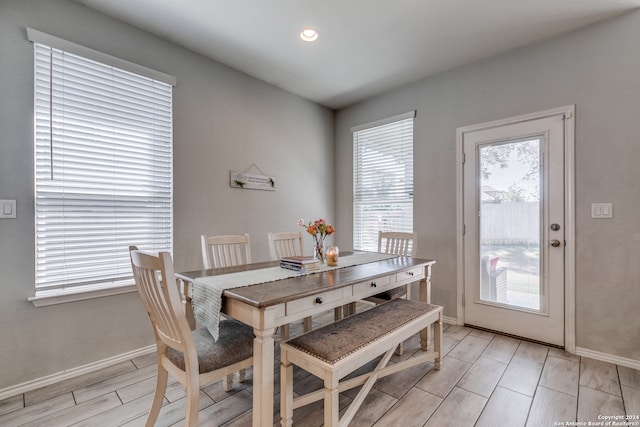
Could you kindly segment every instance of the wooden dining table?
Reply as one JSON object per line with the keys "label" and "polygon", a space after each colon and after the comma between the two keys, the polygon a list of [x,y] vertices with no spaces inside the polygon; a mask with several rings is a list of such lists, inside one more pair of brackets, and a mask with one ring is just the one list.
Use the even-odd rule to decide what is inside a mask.
{"label": "wooden dining table", "polygon": [[[419,281],[419,300],[431,303],[431,267],[436,261],[400,256],[373,262],[292,277],[285,279],[224,290],[222,300],[222,313],[253,327],[255,336],[254,345],[252,426],[272,426],[274,422],[274,390],[275,334],[276,328],[331,309],[337,309],[363,299],[391,289]],[[201,278],[250,270],[266,269],[280,266],[277,260],[232,267],[176,273],[177,278],[182,281],[187,307],[187,316],[192,315],[191,298],[194,281]],[[421,331],[421,346],[426,350],[430,337],[429,329]],[[191,317],[190,324],[195,328],[195,320]]]}

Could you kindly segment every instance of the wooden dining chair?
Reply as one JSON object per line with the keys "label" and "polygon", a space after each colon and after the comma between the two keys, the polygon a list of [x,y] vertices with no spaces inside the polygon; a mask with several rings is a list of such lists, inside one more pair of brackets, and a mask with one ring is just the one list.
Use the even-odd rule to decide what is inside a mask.
{"label": "wooden dining chair", "polygon": [[[252,263],[251,258],[250,235],[246,233],[242,235],[223,235],[213,236],[201,235],[201,246],[204,269],[212,269],[242,265]],[[240,370],[239,375],[241,381],[245,376],[245,370]],[[231,375],[227,381],[231,382]]]}
{"label": "wooden dining chair", "polygon": [[388,254],[407,256],[411,256],[416,253],[417,241],[417,233],[399,232],[386,232],[378,231],[378,252]]}
{"label": "wooden dining chair", "polygon": [[[294,232],[270,232],[267,234],[271,260],[276,261],[284,257],[293,256],[304,256],[304,253],[302,239],[302,234],[299,230]],[[308,332],[312,330],[312,317],[303,318],[304,332]],[[289,323],[281,326],[281,333],[282,339],[287,339],[289,336]]]}
{"label": "wooden dining chair", "polygon": [[250,235],[245,233],[244,235],[227,235],[213,236],[201,235],[201,246],[204,269],[208,269],[242,265],[251,263]]}
{"label": "wooden dining chair", "polygon": [[270,255],[272,260],[277,260],[287,256],[303,256],[304,254],[302,239],[302,234],[299,230],[294,232],[268,232],[268,240]]}
{"label": "wooden dining chair", "polygon": [[[380,253],[412,257],[417,251],[417,233],[399,232],[386,232],[378,231],[378,252]],[[408,285],[389,290],[375,295],[367,300],[378,303],[383,302],[405,296],[408,290]]]}
{"label": "wooden dining chair", "polygon": [[157,346],[157,382],[152,406],[146,421],[146,427],[154,426],[163,403],[169,372],[186,388],[186,426],[196,426],[198,422],[200,386],[222,378],[226,392],[233,384],[226,381],[233,372],[250,367],[253,363],[253,341],[254,337],[252,328],[234,320],[225,320],[220,323],[220,335],[216,342],[207,329],[203,328],[191,332],[185,313],[185,306],[180,295],[170,254],[162,251],[156,257],[139,251],[136,246],[129,247],[132,269],[137,289],[152,324]]}

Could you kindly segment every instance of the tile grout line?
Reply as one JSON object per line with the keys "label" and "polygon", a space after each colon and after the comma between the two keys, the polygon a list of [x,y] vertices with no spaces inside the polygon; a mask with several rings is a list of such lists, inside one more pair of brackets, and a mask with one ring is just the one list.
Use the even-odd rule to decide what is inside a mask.
{"label": "tile grout line", "polygon": [[544,360],[542,364],[542,368],[540,372],[532,398],[531,403],[527,412],[527,417],[525,421],[525,426],[526,426],[528,422],[531,415],[531,411],[533,407],[535,400],[536,396],[538,395],[538,391],[540,387],[545,387],[541,385],[540,384],[541,379],[549,356],[549,351],[547,350]]}
{"label": "tile grout line", "polygon": [[618,380],[618,384],[620,391],[620,396],[622,401],[623,409],[624,413],[627,414],[626,405],[622,388],[622,383],[620,378],[620,374],[618,365],[616,363],[616,372]]}
{"label": "tile grout line", "polygon": [[577,422],[578,418],[578,415],[580,407],[580,382],[582,374],[583,362],[581,356],[578,365],[578,377],[577,381],[578,381],[576,404],[576,410],[575,419]]}

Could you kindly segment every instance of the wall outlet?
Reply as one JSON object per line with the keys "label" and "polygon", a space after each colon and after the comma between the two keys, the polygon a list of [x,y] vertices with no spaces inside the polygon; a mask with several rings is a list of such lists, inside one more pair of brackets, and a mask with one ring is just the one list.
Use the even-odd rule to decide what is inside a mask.
{"label": "wall outlet", "polygon": [[16,218],[16,200],[0,200],[0,219],[9,218]]}

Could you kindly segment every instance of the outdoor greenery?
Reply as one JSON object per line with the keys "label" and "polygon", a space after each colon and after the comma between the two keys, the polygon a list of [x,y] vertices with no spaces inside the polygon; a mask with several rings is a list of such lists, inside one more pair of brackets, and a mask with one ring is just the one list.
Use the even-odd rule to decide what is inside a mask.
{"label": "outdoor greenery", "polygon": [[541,161],[540,157],[541,151],[542,137],[524,141],[511,141],[482,146],[480,150],[480,160],[482,179],[482,186],[493,185],[490,178],[499,170],[504,170],[508,168],[519,172],[520,176],[518,180],[510,184],[507,189],[502,189],[497,198],[500,203],[511,202],[524,202],[539,201],[540,196],[539,187]]}

